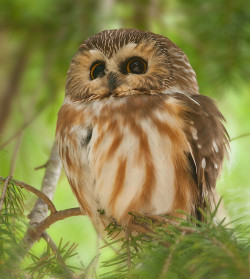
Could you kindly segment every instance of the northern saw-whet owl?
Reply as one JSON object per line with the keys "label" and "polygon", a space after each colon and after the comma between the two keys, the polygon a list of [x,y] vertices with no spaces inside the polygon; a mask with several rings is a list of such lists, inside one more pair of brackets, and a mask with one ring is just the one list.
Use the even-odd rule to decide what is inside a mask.
{"label": "northern saw-whet owl", "polygon": [[212,100],[205,96],[200,95],[195,73],[183,51],[166,37],[149,32],[133,29],[118,29],[104,31],[85,40],[71,62],[67,78],[65,100],[58,114],[56,137],[62,162],[70,185],[82,209],[92,220],[99,231],[113,221],[122,226],[129,227],[132,218],[129,212],[137,212],[142,215],[156,215],[167,214],[179,217],[184,217],[178,209],[199,218],[199,208],[204,208],[211,198],[229,143],[228,135],[222,123],[224,118]]}

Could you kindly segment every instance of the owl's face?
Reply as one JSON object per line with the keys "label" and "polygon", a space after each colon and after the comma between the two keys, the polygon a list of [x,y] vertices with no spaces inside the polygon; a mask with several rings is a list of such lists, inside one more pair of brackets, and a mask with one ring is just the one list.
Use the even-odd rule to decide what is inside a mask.
{"label": "owl's face", "polygon": [[173,93],[177,90],[185,94],[191,94],[198,93],[198,87],[195,74],[187,58],[183,52],[167,38],[148,32],[132,29],[119,29],[104,31],[91,37],[82,44],[78,52],[72,60],[68,73],[68,77],[66,85],[66,96],[75,101],[84,101],[112,96],[119,97],[140,94],[148,94]]}

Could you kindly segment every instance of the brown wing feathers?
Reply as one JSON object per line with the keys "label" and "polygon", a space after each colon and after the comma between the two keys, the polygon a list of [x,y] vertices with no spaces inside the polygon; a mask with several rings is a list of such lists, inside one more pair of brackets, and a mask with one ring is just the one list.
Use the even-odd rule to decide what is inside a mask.
{"label": "brown wing feathers", "polygon": [[196,181],[199,188],[199,198],[197,205],[202,208],[206,207],[206,199],[212,198],[212,189],[215,188],[217,178],[220,172],[222,165],[224,156],[227,155],[227,151],[229,147],[229,137],[227,131],[222,123],[225,119],[218,109],[214,102],[208,97],[201,95],[194,95],[188,96],[181,94],[175,94],[174,97],[181,101],[185,107],[183,116],[186,124],[185,131],[191,149],[188,155],[189,165],[192,170],[191,173]]}

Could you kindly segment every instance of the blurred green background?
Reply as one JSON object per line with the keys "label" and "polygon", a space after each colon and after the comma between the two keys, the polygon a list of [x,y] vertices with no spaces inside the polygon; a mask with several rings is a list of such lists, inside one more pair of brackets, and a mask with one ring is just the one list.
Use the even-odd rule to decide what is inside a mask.
{"label": "blurred green background", "polygon": [[[0,124],[0,176],[8,176],[11,166],[14,167],[14,178],[18,179],[39,188],[44,174],[44,169],[35,171],[34,168],[44,164],[47,160],[53,143],[57,114],[64,97],[64,86],[69,63],[82,41],[91,35],[103,30],[124,27],[131,27],[147,30],[167,36],[185,51],[196,73],[201,93],[216,99],[227,121],[226,126],[232,139],[250,132],[250,0],[213,0],[209,1],[195,0],[117,0],[105,0],[101,1],[87,0],[1,0],[0,5]],[[246,135],[232,141],[230,159],[226,162],[218,184],[218,190],[223,195],[225,206],[232,220],[238,219],[236,223],[250,225],[250,137]],[[48,231],[57,244],[62,236],[65,241],[77,242],[79,246],[77,250],[84,265],[88,265],[96,253],[97,240],[94,230],[87,217],[74,217],[56,223]],[[59,182],[54,201],[59,210],[78,206],[63,173]],[[34,204],[35,196],[27,193],[25,207],[27,214]],[[103,249],[101,259],[109,257],[111,253],[109,249]],[[42,240],[33,247],[39,251],[43,247]]]}

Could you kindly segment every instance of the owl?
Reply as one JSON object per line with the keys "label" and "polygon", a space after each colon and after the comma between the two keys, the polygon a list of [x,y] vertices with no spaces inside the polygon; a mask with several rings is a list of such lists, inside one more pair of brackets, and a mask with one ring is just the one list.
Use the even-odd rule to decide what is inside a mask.
{"label": "owl", "polygon": [[223,123],[224,119],[214,102],[208,97],[200,95],[195,73],[183,51],[167,38],[150,32],[133,29],[105,30],[85,40],[72,60],[67,75],[66,90],[64,103],[59,111],[56,132],[56,139],[66,175],[72,190],[83,212],[89,216],[99,232],[113,221],[124,227],[129,227],[132,222],[130,212],[136,212],[142,215],[160,215],[165,214],[185,218],[185,213],[200,218],[199,208],[205,209],[208,203],[213,200],[213,191],[222,166],[223,159],[228,149],[229,138]]}

